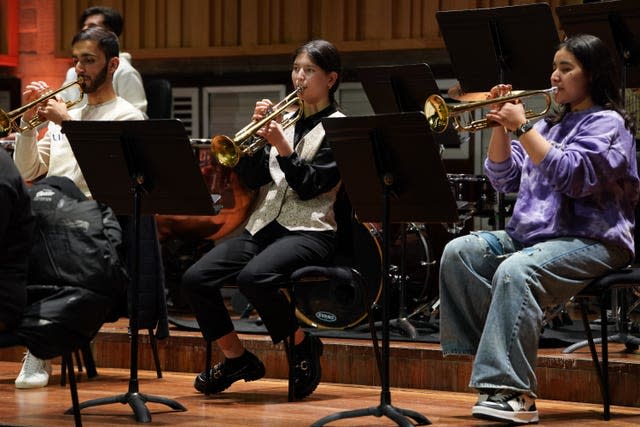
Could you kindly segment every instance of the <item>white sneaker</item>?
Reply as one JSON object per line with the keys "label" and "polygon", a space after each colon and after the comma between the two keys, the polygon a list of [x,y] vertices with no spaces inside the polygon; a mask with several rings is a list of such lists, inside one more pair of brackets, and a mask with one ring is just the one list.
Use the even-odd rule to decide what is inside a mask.
{"label": "white sneaker", "polygon": [[50,361],[37,358],[27,351],[23,360],[23,364],[20,372],[15,381],[16,388],[21,389],[25,389],[45,387],[48,385],[50,375],[52,371]]}
{"label": "white sneaker", "polygon": [[526,394],[510,390],[499,390],[489,396],[483,401],[478,401],[472,410],[473,417],[519,424],[537,423],[539,419],[537,410],[535,404],[535,399]]}

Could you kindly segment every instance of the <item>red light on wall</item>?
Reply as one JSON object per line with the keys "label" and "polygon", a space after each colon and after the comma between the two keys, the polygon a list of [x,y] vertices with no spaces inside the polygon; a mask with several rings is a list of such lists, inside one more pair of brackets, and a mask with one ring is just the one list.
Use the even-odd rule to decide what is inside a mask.
{"label": "red light on wall", "polygon": [[0,0],[0,39],[6,42],[0,42],[0,66],[5,66],[16,67],[18,64],[18,0]]}

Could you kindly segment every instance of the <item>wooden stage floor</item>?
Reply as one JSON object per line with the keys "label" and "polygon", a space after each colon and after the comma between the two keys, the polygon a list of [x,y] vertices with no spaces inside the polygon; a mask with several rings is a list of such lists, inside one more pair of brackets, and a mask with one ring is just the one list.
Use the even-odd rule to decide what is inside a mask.
{"label": "wooden stage floor", "polygon": [[[285,380],[265,379],[250,383],[238,382],[221,394],[206,397],[196,392],[192,386],[194,375],[190,373],[164,372],[162,379],[156,378],[154,371],[139,371],[141,393],[164,397],[175,400],[187,408],[187,412],[175,412],[163,405],[154,403],[146,404],[152,415],[151,426],[226,426],[231,427],[274,426],[307,426],[328,415],[346,410],[375,407],[380,403],[380,388],[372,386],[360,386],[322,382],[315,393],[307,399],[293,403],[287,402],[287,384]],[[0,361],[0,425],[45,427],[73,425],[73,417],[62,413],[71,405],[69,389],[59,385],[60,367],[54,365],[54,374],[49,387],[30,390],[16,390],[13,383],[21,363]],[[475,394],[439,391],[391,388],[391,400],[394,407],[414,410],[428,418],[434,426],[493,426],[497,424],[472,418],[469,411],[475,400]],[[539,426],[640,426],[640,408],[613,406],[613,420],[607,423],[601,419],[602,405],[538,399],[537,405],[541,416]],[[129,370],[99,367],[99,376],[88,381],[83,374],[78,384],[80,401],[117,395],[127,391]],[[113,404],[83,409],[83,426],[107,426],[142,425],[136,422],[132,411],[127,405]],[[396,424],[386,417],[367,416],[330,422],[327,426],[387,426]]]}

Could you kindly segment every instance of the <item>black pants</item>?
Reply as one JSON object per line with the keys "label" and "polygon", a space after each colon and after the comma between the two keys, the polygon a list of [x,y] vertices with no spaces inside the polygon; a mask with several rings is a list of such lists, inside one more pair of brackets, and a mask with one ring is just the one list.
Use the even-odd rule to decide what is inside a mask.
{"label": "black pants", "polygon": [[246,231],[238,237],[225,241],[212,249],[186,271],[182,279],[183,291],[195,314],[204,338],[209,341],[214,341],[231,332],[234,328],[220,291],[221,286],[237,283],[240,290],[259,313],[271,337],[274,344],[283,340],[298,325],[292,325],[289,318],[288,301],[281,291],[279,286],[286,281],[292,272],[303,266],[323,264],[330,260],[335,249],[335,233],[331,231],[289,231],[274,221],[253,236]]}

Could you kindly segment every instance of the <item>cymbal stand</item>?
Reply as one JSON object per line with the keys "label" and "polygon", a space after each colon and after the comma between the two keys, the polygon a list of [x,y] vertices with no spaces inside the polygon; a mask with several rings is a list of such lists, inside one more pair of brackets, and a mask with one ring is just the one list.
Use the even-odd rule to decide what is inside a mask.
{"label": "cymbal stand", "polygon": [[[439,303],[438,299],[419,305],[416,309],[409,313],[406,302],[407,298],[406,287],[409,277],[406,273],[406,257],[407,227],[413,227],[418,231],[416,224],[411,223],[401,229],[401,249],[400,274],[395,277],[398,284],[399,294],[399,312],[397,318],[390,320],[390,326],[399,330],[412,339],[417,339],[416,325],[412,321],[413,318],[426,311],[432,312]],[[427,259],[422,262],[422,266],[428,269],[435,262],[430,260],[429,251],[429,247],[424,243]],[[417,326],[420,328],[427,328],[436,331],[440,330],[437,325],[430,322],[422,322]],[[428,275],[425,279],[425,286],[428,279]]]}
{"label": "cymbal stand", "polygon": [[412,339],[417,339],[417,333],[415,328],[408,319],[408,310],[406,300],[406,286],[408,278],[406,274],[406,231],[407,225],[403,224],[401,228],[401,252],[399,273],[392,277],[392,281],[398,284],[398,290],[399,308],[398,317],[389,321],[389,327],[398,329]]}

